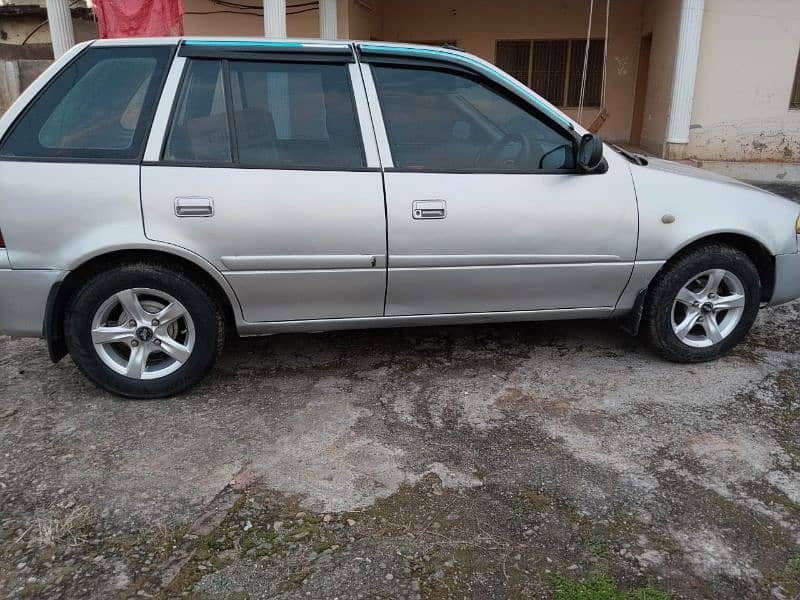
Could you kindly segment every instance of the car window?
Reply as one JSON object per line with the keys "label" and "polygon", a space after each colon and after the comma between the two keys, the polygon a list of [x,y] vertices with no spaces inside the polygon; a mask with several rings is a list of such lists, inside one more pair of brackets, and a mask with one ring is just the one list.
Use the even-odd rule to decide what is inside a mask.
{"label": "car window", "polygon": [[373,72],[395,167],[419,170],[483,172],[530,172],[574,169],[574,145],[572,139],[519,104],[472,77],[448,71],[418,68],[389,66],[372,66]]}
{"label": "car window", "polygon": [[362,145],[347,71],[343,65],[288,63],[232,60],[227,63],[231,101],[226,103],[224,62],[216,60],[192,59],[182,85],[164,153],[164,160],[215,162],[236,162],[243,165],[270,168],[309,168],[342,169],[363,167]]}
{"label": "car window", "polygon": [[354,168],[363,166],[362,147],[348,73],[344,65],[283,63],[256,61],[231,61],[230,69],[233,110],[239,161],[243,164],[276,167]]}
{"label": "car window", "polygon": [[164,160],[208,162],[231,162],[232,158],[229,125],[224,86],[222,63],[218,60],[192,60],[187,68],[176,105],[164,153]]}
{"label": "car window", "polygon": [[166,46],[150,47],[89,48],[59,73],[29,106],[12,129],[0,148],[0,155],[7,157],[110,159],[136,159],[140,154],[145,134],[149,127],[172,48]]}

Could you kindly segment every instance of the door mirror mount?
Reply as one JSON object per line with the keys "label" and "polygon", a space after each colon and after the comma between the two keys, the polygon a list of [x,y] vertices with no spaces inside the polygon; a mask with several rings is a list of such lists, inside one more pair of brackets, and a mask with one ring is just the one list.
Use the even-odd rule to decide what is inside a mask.
{"label": "door mirror mount", "polygon": [[578,145],[577,160],[577,164],[581,171],[588,173],[596,171],[603,163],[603,142],[601,137],[595,134],[588,133],[583,135]]}

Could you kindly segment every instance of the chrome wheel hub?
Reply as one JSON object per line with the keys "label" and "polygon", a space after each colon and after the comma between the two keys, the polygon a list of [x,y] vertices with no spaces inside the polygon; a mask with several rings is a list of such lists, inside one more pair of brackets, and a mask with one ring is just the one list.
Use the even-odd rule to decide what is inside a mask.
{"label": "chrome wheel hub", "polygon": [[102,362],[116,373],[135,379],[157,379],[175,372],[189,359],[194,348],[196,339],[195,326],[187,309],[174,298],[164,292],[147,288],[135,288],[119,292],[104,302],[93,316],[91,336],[94,348]]}
{"label": "chrome wheel hub", "polygon": [[732,272],[722,269],[713,269],[701,273],[686,283],[679,292],[673,304],[671,316],[671,322],[673,331],[680,341],[689,346],[699,348],[709,347],[720,342],[730,335],[741,320],[746,303],[744,287],[740,279]]}

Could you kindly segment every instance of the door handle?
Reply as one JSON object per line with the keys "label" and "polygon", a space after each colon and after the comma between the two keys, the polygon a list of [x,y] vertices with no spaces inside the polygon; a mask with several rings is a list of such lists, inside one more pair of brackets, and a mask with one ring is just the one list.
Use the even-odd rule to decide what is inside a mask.
{"label": "door handle", "polygon": [[443,200],[419,200],[412,203],[412,219],[442,219],[446,218],[446,202]]}
{"label": "door handle", "polygon": [[212,198],[206,197],[176,197],[174,205],[175,215],[178,217],[211,217],[214,213],[214,207]]}

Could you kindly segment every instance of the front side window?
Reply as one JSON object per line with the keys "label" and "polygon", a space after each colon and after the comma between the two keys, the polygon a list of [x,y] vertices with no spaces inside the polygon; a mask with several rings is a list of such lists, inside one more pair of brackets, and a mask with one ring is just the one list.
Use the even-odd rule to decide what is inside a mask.
{"label": "front side window", "polygon": [[18,158],[71,158],[103,160],[108,159],[134,160],[139,157],[173,48],[166,46],[151,47],[121,47],[89,48],[62,70],[24,112],[2,144],[0,156]]}
{"label": "front side window", "polygon": [[571,138],[551,126],[521,104],[503,95],[497,90],[469,76],[447,71],[410,67],[372,66],[395,167],[418,170],[484,172],[530,172],[574,169],[574,144]]}
{"label": "front side window", "polygon": [[348,75],[344,65],[287,63],[237,60],[225,61],[192,59],[182,85],[164,153],[166,161],[231,162],[245,166],[271,168],[306,168],[341,169],[359,168],[363,166],[361,139]]}

